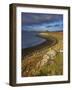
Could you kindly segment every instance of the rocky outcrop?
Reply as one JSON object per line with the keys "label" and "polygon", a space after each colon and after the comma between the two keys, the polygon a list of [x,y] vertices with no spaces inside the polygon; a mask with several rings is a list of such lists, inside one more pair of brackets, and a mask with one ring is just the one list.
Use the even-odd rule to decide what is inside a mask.
{"label": "rocky outcrop", "polygon": [[57,53],[56,51],[50,48],[48,52],[44,55],[42,60],[37,63],[37,67],[41,67],[42,66],[48,62],[49,62],[49,60],[53,62],[52,60],[54,59]]}

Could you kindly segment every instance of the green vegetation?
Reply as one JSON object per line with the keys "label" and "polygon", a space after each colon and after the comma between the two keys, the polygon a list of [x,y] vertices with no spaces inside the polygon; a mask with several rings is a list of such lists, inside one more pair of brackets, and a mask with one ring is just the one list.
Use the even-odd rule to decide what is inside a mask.
{"label": "green vegetation", "polygon": [[[62,63],[63,57],[62,59],[63,55],[58,53],[55,59],[54,61],[53,59],[53,63],[48,63],[41,68],[41,72],[40,75],[51,75],[49,76],[54,75],[62,75],[63,71],[62,70]],[[51,60],[50,59],[50,61],[51,61]]]}

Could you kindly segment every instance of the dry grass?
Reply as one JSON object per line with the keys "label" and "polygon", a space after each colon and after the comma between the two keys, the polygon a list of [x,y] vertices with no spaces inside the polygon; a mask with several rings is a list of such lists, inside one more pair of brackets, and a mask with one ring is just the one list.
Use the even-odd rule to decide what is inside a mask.
{"label": "dry grass", "polygon": [[[58,52],[61,50],[59,49],[63,49],[63,32],[43,32],[45,33],[40,33],[40,37],[42,37],[48,39],[48,43],[47,41],[45,45],[43,42],[43,44],[36,47],[31,48],[26,50],[23,50],[22,59],[22,76],[28,77],[29,76],[47,76],[51,75],[49,76],[54,75],[62,75],[63,73],[63,53]],[[52,60],[50,58],[47,63],[41,67],[40,68],[40,63],[43,58],[44,55],[48,52],[50,48],[56,51],[57,53],[56,57]],[[24,53],[24,57],[23,55]]]}

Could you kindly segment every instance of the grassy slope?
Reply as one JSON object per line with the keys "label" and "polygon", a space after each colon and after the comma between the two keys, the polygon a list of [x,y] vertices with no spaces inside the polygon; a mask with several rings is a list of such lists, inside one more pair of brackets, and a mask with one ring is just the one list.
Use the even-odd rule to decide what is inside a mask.
{"label": "grassy slope", "polygon": [[[44,43],[41,45],[36,46],[25,50],[22,50],[22,76],[45,76],[48,75],[46,76],[51,75],[62,75],[63,71],[63,54],[58,52],[60,51],[58,50],[63,49],[63,41],[62,43],[63,39],[63,33],[61,32],[46,32],[44,33],[40,33],[40,36],[47,39],[48,41]],[[55,60],[49,60],[46,64],[41,67],[38,66],[38,62],[41,61],[46,52],[49,51],[49,47],[50,48],[57,51],[57,54],[55,58],[53,59]],[[54,61],[53,62],[51,65],[50,61]]]}

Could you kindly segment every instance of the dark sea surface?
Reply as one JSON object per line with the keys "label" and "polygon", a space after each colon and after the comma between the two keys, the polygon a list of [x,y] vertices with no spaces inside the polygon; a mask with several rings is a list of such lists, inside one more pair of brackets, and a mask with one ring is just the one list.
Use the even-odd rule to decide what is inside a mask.
{"label": "dark sea surface", "polygon": [[22,38],[21,36],[22,45],[21,43],[22,47],[22,49],[27,48],[29,48],[37,45],[42,43],[46,41],[46,40],[37,36],[39,33],[40,32],[28,31],[22,31],[22,36],[21,34]]}

